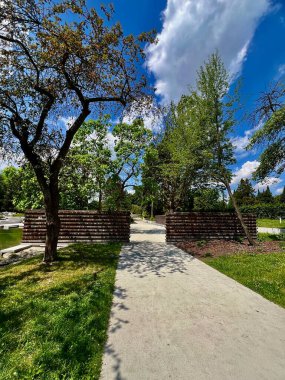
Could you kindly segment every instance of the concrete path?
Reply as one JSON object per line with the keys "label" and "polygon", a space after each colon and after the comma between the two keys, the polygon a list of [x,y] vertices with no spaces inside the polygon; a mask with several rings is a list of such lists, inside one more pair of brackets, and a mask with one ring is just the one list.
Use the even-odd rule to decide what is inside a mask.
{"label": "concrete path", "polygon": [[[163,240],[163,228],[140,222],[133,226],[132,243],[123,247],[116,276],[116,286],[111,314],[108,339],[103,359],[101,380],[162,380],[167,379],[184,380],[265,380],[285,380],[285,310],[266,300],[262,297],[173,246],[149,241],[151,238]],[[139,244],[133,241],[139,239]]]}

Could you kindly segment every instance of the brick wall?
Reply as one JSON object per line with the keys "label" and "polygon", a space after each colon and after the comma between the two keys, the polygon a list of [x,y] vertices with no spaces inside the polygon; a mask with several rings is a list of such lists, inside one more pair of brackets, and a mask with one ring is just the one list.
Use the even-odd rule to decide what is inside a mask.
{"label": "brick wall", "polygon": [[[205,212],[190,212],[180,213],[176,213],[170,213],[166,215],[166,241],[170,243],[191,240],[214,239],[232,239],[245,236],[239,221],[235,213]],[[253,238],[257,237],[256,219],[255,215],[249,214],[243,214],[244,220]]]}
{"label": "brick wall", "polygon": [[[61,222],[61,228],[59,238],[59,242],[113,242],[117,241],[124,242],[129,242],[130,232],[130,212],[118,212],[114,213],[91,211],[65,210],[60,210],[59,215]],[[45,241],[45,235],[46,231],[45,222],[45,215],[44,210],[28,210],[25,214],[25,218],[23,234],[23,242],[33,242],[37,243]]]}
{"label": "brick wall", "polygon": [[159,224],[165,225],[166,221],[166,215],[156,215],[155,218],[155,222]]}

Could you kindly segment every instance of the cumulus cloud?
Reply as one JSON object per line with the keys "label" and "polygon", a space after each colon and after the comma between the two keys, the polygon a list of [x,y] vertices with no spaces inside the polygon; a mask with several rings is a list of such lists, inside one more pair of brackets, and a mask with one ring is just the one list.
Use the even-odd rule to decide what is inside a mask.
{"label": "cumulus cloud", "polygon": [[245,131],[243,136],[237,136],[232,139],[232,141],[234,148],[235,154],[240,158],[245,157],[250,154],[250,151],[247,151],[246,148],[248,146],[250,139],[256,131],[262,127],[263,123],[264,122],[260,122],[254,127]]}
{"label": "cumulus cloud", "polygon": [[187,92],[188,86],[194,84],[197,70],[212,52],[218,49],[226,66],[232,75],[236,75],[241,69],[242,64],[246,57],[250,43],[260,19],[270,10],[270,0],[260,0],[256,1],[248,0],[168,0],[166,8],[163,13],[163,27],[161,32],[158,36],[158,43],[147,48],[147,65],[149,69],[156,76],[156,89],[157,95],[162,96],[162,102],[177,101],[183,93]]}
{"label": "cumulus cloud", "polygon": [[161,131],[163,120],[163,115],[162,111],[158,105],[153,102],[152,104],[147,104],[144,106],[138,103],[138,105],[134,102],[130,109],[124,113],[123,117],[122,122],[127,123],[131,123],[137,118],[143,118],[145,128],[149,129],[154,133],[158,133]]}
{"label": "cumulus cloud", "polygon": [[[258,167],[260,163],[256,160],[252,161],[248,161],[244,163],[241,167],[233,172],[233,178],[231,184],[231,185],[235,187],[240,181],[242,179],[249,179],[251,178],[253,173]],[[269,186],[273,192],[273,193],[280,194],[283,189],[282,187],[281,190],[276,188],[282,181],[283,180],[277,177],[266,177],[263,181],[258,183],[253,186],[256,191],[258,190],[262,191],[266,189],[267,186]]]}
{"label": "cumulus cloud", "polygon": [[266,189],[268,185],[272,189],[274,193],[274,189],[276,193],[275,187],[283,181],[279,178],[275,177],[266,177],[263,182],[257,183],[254,187],[254,188],[256,191],[258,190],[262,191]]}
{"label": "cumulus cloud", "polygon": [[240,181],[242,179],[251,178],[252,175],[254,171],[258,168],[259,164],[260,163],[256,160],[252,161],[248,161],[243,164],[240,169],[237,169],[233,174],[233,178],[231,184],[233,185],[237,185]]}

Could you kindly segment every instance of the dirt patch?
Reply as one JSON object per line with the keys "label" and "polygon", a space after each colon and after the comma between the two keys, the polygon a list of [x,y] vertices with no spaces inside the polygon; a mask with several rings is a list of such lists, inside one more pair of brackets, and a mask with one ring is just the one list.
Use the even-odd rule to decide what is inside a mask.
{"label": "dirt patch", "polygon": [[267,254],[275,252],[280,252],[285,250],[284,247],[282,248],[279,241],[271,241],[257,242],[257,246],[250,246],[247,241],[240,242],[231,240],[213,240],[207,241],[201,240],[203,241],[193,241],[177,243],[176,246],[181,249],[190,254],[196,257],[215,257],[231,255],[244,253]]}

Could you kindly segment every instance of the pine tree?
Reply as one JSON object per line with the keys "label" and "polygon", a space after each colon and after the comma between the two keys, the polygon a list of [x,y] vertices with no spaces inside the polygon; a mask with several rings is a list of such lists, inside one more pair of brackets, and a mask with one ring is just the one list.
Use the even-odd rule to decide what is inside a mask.
{"label": "pine tree", "polygon": [[255,191],[252,185],[248,179],[241,179],[241,180],[235,192],[234,193],[237,203],[239,206],[248,205],[254,204],[255,200]]}
{"label": "pine tree", "polygon": [[279,197],[280,203],[285,203],[285,187],[284,185],[283,191],[280,195],[280,199]]}

